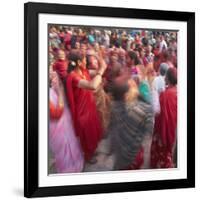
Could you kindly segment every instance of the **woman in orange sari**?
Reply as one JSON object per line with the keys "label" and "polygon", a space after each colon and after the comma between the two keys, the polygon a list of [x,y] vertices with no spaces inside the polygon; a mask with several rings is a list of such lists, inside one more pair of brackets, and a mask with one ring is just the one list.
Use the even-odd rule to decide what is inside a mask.
{"label": "woman in orange sari", "polygon": [[175,165],[173,161],[174,149],[176,145],[176,139],[177,117],[177,86],[176,88],[177,80],[177,72],[176,68],[169,68],[166,74],[166,82],[168,86],[167,87],[165,91],[160,94],[160,114],[156,116],[155,121],[154,130],[151,148],[151,167],[154,168],[173,168]]}
{"label": "woman in orange sari", "polygon": [[95,151],[99,141],[100,141],[103,132],[101,124],[100,118],[97,111],[95,99],[93,91],[96,90],[102,81],[102,76],[106,68],[105,62],[101,59],[99,60],[100,68],[91,80],[89,72],[86,68],[86,59],[84,55],[79,52],[74,52],[69,55],[70,64],[68,69],[68,73],[66,84],[67,97],[72,115],[72,118],[74,123],[75,131],[80,140],[84,154],[85,159],[86,161],[90,160]]}

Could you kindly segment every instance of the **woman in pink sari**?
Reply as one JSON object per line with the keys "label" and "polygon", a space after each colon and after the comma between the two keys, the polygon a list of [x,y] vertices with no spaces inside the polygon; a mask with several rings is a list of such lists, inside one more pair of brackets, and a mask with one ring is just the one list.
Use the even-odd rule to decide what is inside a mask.
{"label": "woman in pink sari", "polygon": [[49,149],[52,155],[53,161],[53,171],[56,173],[78,172],[82,171],[84,161],[81,147],[78,139],[75,134],[71,117],[70,112],[65,99],[64,90],[61,81],[58,77],[58,74],[55,72],[50,72],[51,86],[49,93],[49,112],[50,116],[49,133]]}

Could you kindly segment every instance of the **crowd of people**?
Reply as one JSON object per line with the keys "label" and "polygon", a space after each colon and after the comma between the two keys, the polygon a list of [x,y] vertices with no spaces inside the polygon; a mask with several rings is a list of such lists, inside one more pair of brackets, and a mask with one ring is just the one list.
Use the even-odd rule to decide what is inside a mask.
{"label": "crowd of people", "polygon": [[177,166],[176,150],[177,108],[177,32],[148,30],[111,28],[50,25],[49,30],[49,119],[49,173],[85,172],[96,171],[124,170],[166,168],[172,168]]}

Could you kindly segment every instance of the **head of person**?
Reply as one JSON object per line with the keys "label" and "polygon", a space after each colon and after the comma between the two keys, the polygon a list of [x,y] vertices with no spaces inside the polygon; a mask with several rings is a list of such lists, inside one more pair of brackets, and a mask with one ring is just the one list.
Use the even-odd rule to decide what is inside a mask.
{"label": "head of person", "polygon": [[159,69],[160,74],[161,76],[165,76],[168,69],[169,69],[169,65],[166,63],[161,63]]}
{"label": "head of person", "polygon": [[80,36],[83,32],[82,29],[78,29],[78,33]]}
{"label": "head of person", "polygon": [[65,50],[65,46],[64,43],[60,43],[59,46],[60,49],[64,51]]}
{"label": "head of person", "polygon": [[136,45],[134,41],[133,41],[130,46],[130,49],[134,50],[136,47]]}
{"label": "head of person", "polygon": [[168,52],[171,57],[176,56],[176,53],[175,48],[169,47],[168,50]]}
{"label": "head of person", "polygon": [[161,42],[162,41],[165,39],[164,35],[161,35],[160,38]]}
{"label": "head of person", "polygon": [[147,56],[151,54],[152,50],[152,46],[150,45],[149,45],[145,47],[145,52]]}
{"label": "head of person", "polygon": [[87,60],[87,67],[90,69],[98,69],[99,67],[98,58],[97,60],[96,52],[94,50],[90,49],[91,50],[87,50],[86,56]]}
{"label": "head of person", "polygon": [[118,62],[118,58],[119,58],[117,49],[116,48],[112,50],[111,49],[110,56],[110,63],[112,64],[116,64],[114,63]]}
{"label": "head of person", "polygon": [[119,59],[124,60],[126,59],[126,51],[124,49],[120,48],[119,51],[118,56],[119,54]]}
{"label": "head of person", "polygon": [[161,39],[160,40],[160,36],[161,35],[157,34],[155,36],[156,43],[160,43]]}
{"label": "head of person", "polygon": [[100,50],[102,54],[102,55],[104,58],[107,54],[107,49],[104,45],[100,45]]}
{"label": "head of person", "polygon": [[170,61],[172,57],[172,56],[168,50],[165,50],[163,53],[163,57],[164,61]]}
{"label": "head of person", "polygon": [[69,54],[68,58],[69,60],[68,73],[69,73],[74,70],[78,69],[83,70],[86,68],[86,58],[82,52],[80,51],[71,51]]}
{"label": "head of person", "polygon": [[130,78],[129,74],[124,73],[120,73],[119,75],[114,78],[111,92],[113,99],[118,101],[131,102],[135,100],[138,96],[139,94],[138,87],[133,79]]}
{"label": "head of person", "polygon": [[64,34],[64,29],[60,29],[60,34]]}
{"label": "head of person", "polygon": [[114,79],[122,74],[122,65],[118,62],[114,63],[114,64],[111,69],[110,67],[108,70],[108,71],[110,79],[114,80]]}
{"label": "head of person", "polygon": [[58,49],[58,59],[61,60],[65,60],[66,58],[65,52],[64,51],[60,49],[59,51]]}
{"label": "head of person", "polygon": [[140,34],[138,33],[136,34],[135,35],[135,40],[139,40],[140,38]]}
{"label": "head of person", "polygon": [[167,85],[175,86],[177,83],[177,69],[175,68],[169,68],[166,73],[165,80]]}
{"label": "head of person", "polygon": [[81,43],[80,46],[80,50],[82,54],[86,56],[86,53],[87,47],[85,43]]}
{"label": "head of person", "polygon": [[99,48],[99,43],[98,42],[94,42],[93,45],[93,47],[95,51],[99,51],[100,47]]}
{"label": "head of person", "polygon": [[147,38],[147,36],[143,38],[142,41],[142,42],[144,46],[148,46],[149,44],[149,40]]}
{"label": "head of person", "polygon": [[80,44],[81,43],[77,42],[75,44],[75,49],[80,49]]}
{"label": "head of person", "polygon": [[142,47],[138,48],[138,50],[140,58],[144,58],[145,54],[145,52],[144,48],[140,48]]}
{"label": "head of person", "polygon": [[52,33],[56,33],[57,31],[57,30],[53,25],[50,29],[51,34]]}
{"label": "head of person", "polygon": [[92,35],[94,34],[94,30],[92,28],[90,31],[91,36]]}
{"label": "head of person", "polygon": [[176,43],[176,40],[173,36],[171,39],[172,46],[173,45],[177,44]]}
{"label": "head of person", "polygon": [[127,59],[127,66],[130,67],[134,65],[134,66],[139,64],[140,63],[139,60],[137,53],[133,51],[128,51],[126,61]]}

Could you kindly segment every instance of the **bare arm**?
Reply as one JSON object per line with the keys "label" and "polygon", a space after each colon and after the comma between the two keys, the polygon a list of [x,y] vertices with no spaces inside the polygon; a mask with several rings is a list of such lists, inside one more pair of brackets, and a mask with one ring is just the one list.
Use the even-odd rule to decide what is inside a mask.
{"label": "bare arm", "polygon": [[92,78],[96,76],[98,72],[97,70],[91,69],[89,71],[90,77],[92,77]]}
{"label": "bare arm", "polygon": [[102,76],[104,72],[107,67],[107,66],[105,62],[102,57],[99,60],[100,68],[96,73],[96,74],[92,80],[90,81],[83,79],[80,80],[78,86],[80,88],[88,89],[92,90],[96,90],[101,83],[102,81]]}
{"label": "bare arm", "polygon": [[80,80],[78,86],[80,88],[94,90],[96,90],[102,81],[102,77],[99,75],[97,75],[90,81],[83,79]]}

